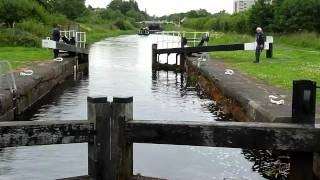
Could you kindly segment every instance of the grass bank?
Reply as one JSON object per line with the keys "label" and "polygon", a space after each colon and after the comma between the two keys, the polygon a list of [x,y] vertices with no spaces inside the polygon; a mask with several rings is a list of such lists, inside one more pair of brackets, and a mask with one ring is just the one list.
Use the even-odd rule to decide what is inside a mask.
{"label": "grass bank", "polygon": [[1,47],[0,50],[0,60],[4,60],[9,61],[14,69],[15,69],[22,66],[30,64],[32,62],[42,61],[47,60],[52,58],[52,51],[47,49],[38,48],[22,47]]}
{"label": "grass bank", "polygon": [[[271,85],[279,87],[287,90],[291,90],[293,80],[305,79],[317,81],[320,84],[320,53],[319,49],[320,43],[320,39],[313,35],[308,34],[304,35],[302,34],[298,37],[293,35],[289,35],[285,37],[275,37],[274,52],[274,57],[268,60],[265,56],[265,50],[262,54],[261,62],[258,64],[251,63],[255,60],[255,51],[244,51],[222,52],[214,52],[210,54],[213,59],[221,59],[228,64],[229,67],[239,70],[244,73],[255,78],[262,80]],[[237,43],[250,42],[255,40],[255,38],[247,35],[242,35],[223,34],[211,40],[210,44],[220,44]],[[320,100],[320,95],[317,96],[318,100]]]}
{"label": "grass bank", "polygon": [[[52,50],[35,47],[0,47],[0,60],[5,60],[9,61],[12,65],[14,69],[16,69],[24,65],[30,64],[31,62],[42,61],[52,59],[53,53],[52,55]],[[132,34],[136,33],[137,30],[122,30],[116,29],[112,30],[108,29],[104,29],[101,25],[100,27],[87,25],[81,25],[82,31],[88,32],[87,33],[87,44],[90,45],[105,38],[128,34]]]}

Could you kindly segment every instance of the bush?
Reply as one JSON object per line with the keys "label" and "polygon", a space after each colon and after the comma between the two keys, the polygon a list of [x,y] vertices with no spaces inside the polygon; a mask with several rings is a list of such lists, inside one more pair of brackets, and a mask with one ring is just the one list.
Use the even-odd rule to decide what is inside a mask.
{"label": "bush", "polygon": [[44,9],[44,8],[34,1],[32,0],[0,0],[0,20],[5,23],[8,28],[13,28],[15,23],[25,19],[32,18],[34,18],[40,21],[44,21],[45,17],[47,13]]}
{"label": "bush", "polygon": [[0,34],[0,46],[4,47],[5,46],[15,46],[34,47],[40,47],[41,45],[41,39],[38,37],[30,33],[17,29],[4,29],[6,30],[2,30]]}
{"label": "bush", "polygon": [[121,30],[130,30],[134,29],[134,27],[129,21],[125,20],[119,20],[115,22],[115,25]]}
{"label": "bush", "polygon": [[40,37],[45,37],[50,36],[51,30],[52,29],[48,26],[46,26],[42,23],[38,22],[35,20],[29,19],[31,20],[25,20],[20,23],[16,24],[16,29],[20,29],[20,30],[28,32],[35,35],[35,36]]}
{"label": "bush", "polygon": [[50,26],[51,27],[56,24],[59,24],[64,26],[70,24],[71,21],[64,15],[56,13],[52,14],[47,15],[46,19],[45,24]]}

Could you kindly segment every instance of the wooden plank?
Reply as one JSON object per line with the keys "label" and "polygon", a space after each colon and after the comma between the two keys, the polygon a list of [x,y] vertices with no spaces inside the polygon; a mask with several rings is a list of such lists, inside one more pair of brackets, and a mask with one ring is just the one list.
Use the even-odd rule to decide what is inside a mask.
{"label": "wooden plank", "polygon": [[85,54],[89,54],[89,50],[85,48],[76,47],[75,45],[71,45],[59,42],[57,42],[56,45],[56,49],[62,50],[65,51],[78,53]]}
{"label": "wooden plank", "polygon": [[149,177],[138,175],[134,175],[136,176],[132,176],[129,180],[164,180],[166,179],[159,178]]}
{"label": "wooden plank", "polygon": [[57,179],[58,180],[94,180],[94,178],[89,177],[91,176],[86,175],[84,176],[71,177],[67,178]]}
{"label": "wooden plank", "polygon": [[80,143],[88,142],[88,135],[93,131],[93,125],[87,121],[48,121],[44,122],[38,121],[27,121],[29,122],[21,121],[16,122],[0,122],[0,148],[22,146],[45,145],[55,144],[59,144]]}
{"label": "wooden plank", "polygon": [[161,49],[157,49],[156,52],[158,54],[162,54],[179,53],[179,54],[186,53],[192,53],[205,52],[222,51],[229,51],[244,50],[244,44],[231,44],[229,45],[223,45],[209,46],[193,47],[177,48]]}
{"label": "wooden plank", "polygon": [[181,121],[132,121],[126,123],[126,136],[129,142],[140,143],[166,144],[220,147],[259,149],[271,149],[295,151],[308,152],[320,152],[320,131],[319,124],[315,127],[311,125],[288,124],[272,123],[258,123],[236,122],[203,122],[195,121],[191,122]]}

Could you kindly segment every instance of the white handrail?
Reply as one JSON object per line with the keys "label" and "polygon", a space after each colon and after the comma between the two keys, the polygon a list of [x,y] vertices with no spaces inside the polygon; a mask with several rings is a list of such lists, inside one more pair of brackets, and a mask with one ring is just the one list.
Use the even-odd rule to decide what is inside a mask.
{"label": "white handrail", "polygon": [[2,72],[6,72],[2,70],[4,70],[4,66],[2,66],[6,64],[8,68],[8,71],[7,80],[10,90],[11,93],[15,93],[17,90],[17,88],[14,75],[13,72],[13,70],[10,62],[2,60],[0,62],[0,74],[1,78],[0,76],[1,81],[0,82],[1,82],[0,86],[4,85],[2,83]]}
{"label": "white handrail", "polygon": [[86,32],[77,32],[73,30],[68,30],[70,31],[60,31],[60,35],[61,37],[64,36],[69,39],[71,39],[73,37],[75,38],[76,46],[78,47],[85,48],[86,40]]}
{"label": "white handrail", "polygon": [[[181,43],[181,37],[186,37],[187,40],[189,45],[191,44],[194,47],[199,43],[204,36],[210,37],[210,32],[190,32],[182,31],[184,32],[174,31],[164,31],[156,33],[158,35],[156,39],[156,42],[160,47],[165,48],[169,48],[169,45],[175,46],[176,44],[176,47],[180,47]],[[205,43],[206,47],[208,45],[206,41]],[[191,39],[190,37],[191,35]]]}

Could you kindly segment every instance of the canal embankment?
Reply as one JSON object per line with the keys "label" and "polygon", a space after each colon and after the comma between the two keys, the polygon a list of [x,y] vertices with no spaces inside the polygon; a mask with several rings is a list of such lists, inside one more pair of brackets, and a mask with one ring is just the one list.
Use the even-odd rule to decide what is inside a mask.
{"label": "canal embankment", "polygon": [[[231,114],[236,120],[241,121],[270,122],[290,122],[291,118],[291,112],[292,108],[291,101],[291,97],[290,93],[272,86],[268,86],[263,82],[244,75],[238,71],[232,70],[233,73],[225,73],[230,69],[222,62],[218,60],[209,60],[198,63],[199,57],[188,57],[186,62],[187,66],[187,71],[190,76],[194,76],[194,79],[198,80],[198,83],[204,91],[220,105],[226,113]],[[281,105],[271,103],[269,96],[271,95],[280,97],[285,103]]]}
{"label": "canal embankment", "polygon": [[[186,58],[186,69],[188,76],[200,86],[210,98],[216,101],[217,105],[221,107],[225,113],[232,115],[233,119],[237,121],[269,122],[278,123],[292,123],[292,93],[276,87],[268,85],[263,81],[255,79],[236,70],[230,69],[223,61],[216,59],[208,59],[205,61],[198,56]],[[318,153],[314,153],[313,170],[316,176],[320,178],[320,158]],[[270,96],[276,96],[285,102],[280,105],[271,102]],[[317,118],[315,122],[319,122],[319,106],[316,110],[316,114]]]}
{"label": "canal embankment", "polygon": [[[76,58],[70,57],[63,57],[63,60],[61,62],[55,61],[47,61],[39,63],[34,63],[27,66],[20,70],[15,71],[13,74],[15,80],[16,88],[14,91],[10,90],[11,79],[7,77],[8,75],[2,77],[2,85],[0,91],[0,121],[9,121],[13,120],[34,105],[38,101],[48,93],[55,87],[65,81],[66,79],[74,74],[74,68],[76,64]],[[29,73],[22,73],[27,72]]]}

